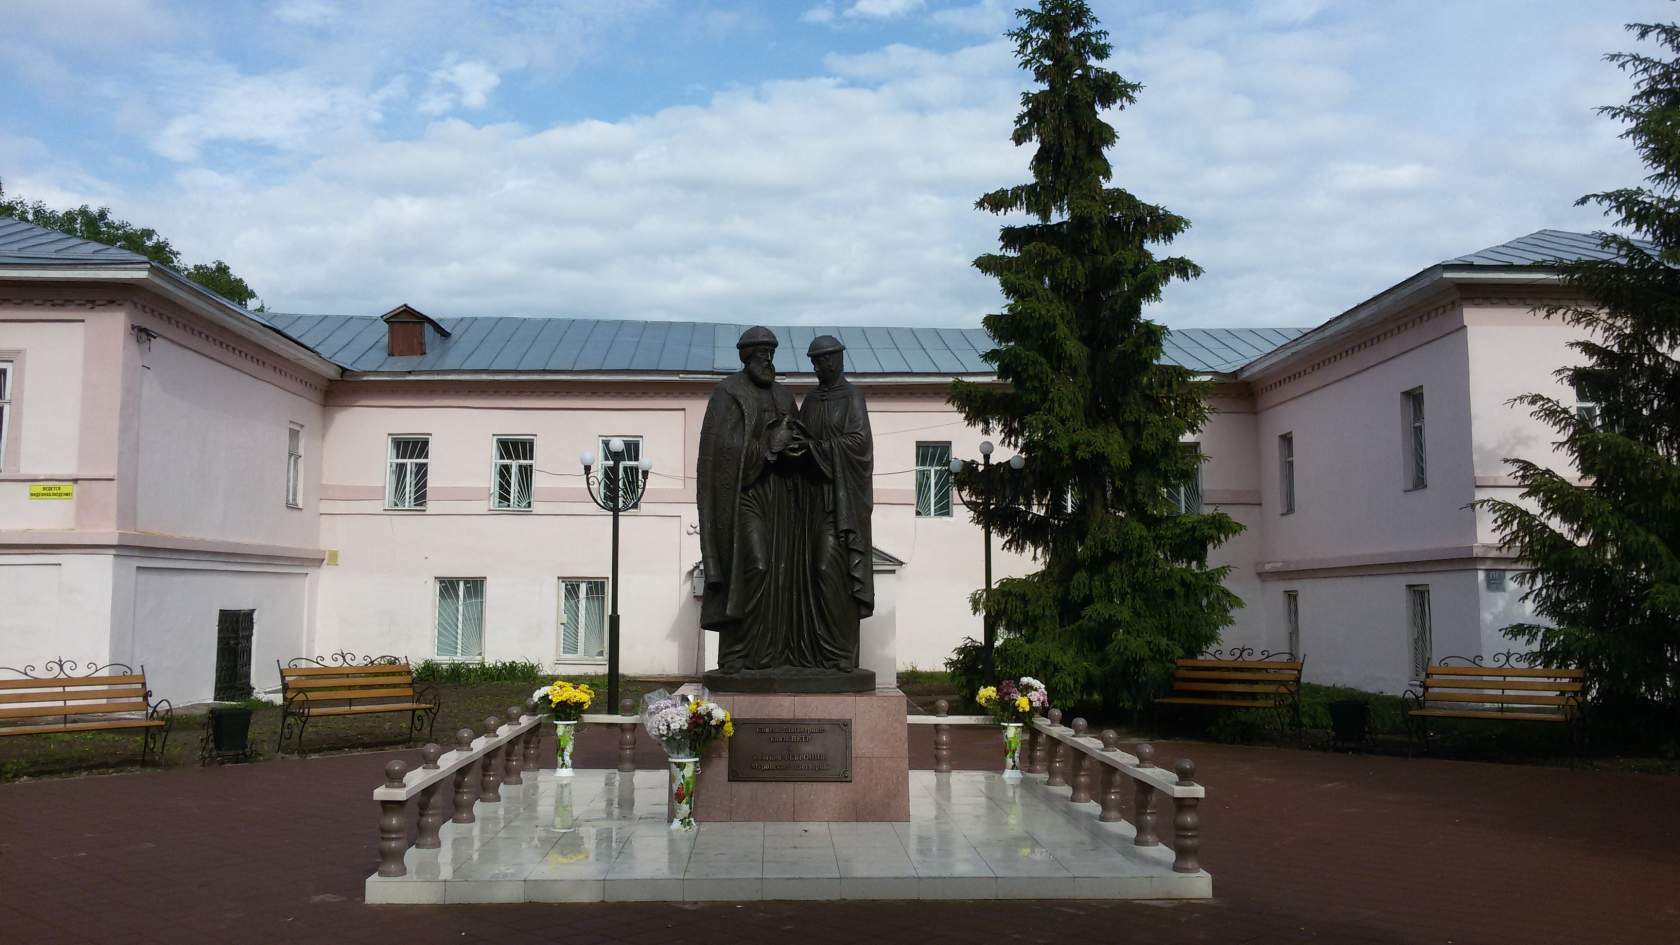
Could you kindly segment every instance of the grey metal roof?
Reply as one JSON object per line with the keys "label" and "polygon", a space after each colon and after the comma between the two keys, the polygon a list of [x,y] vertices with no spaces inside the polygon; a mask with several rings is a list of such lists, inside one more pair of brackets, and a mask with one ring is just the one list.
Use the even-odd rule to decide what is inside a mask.
{"label": "grey metal roof", "polygon": [[54,262],[85,263],[147,263],[147,258],[128,250],[82,239],[10,217],[0,217],[0,262],[12,264]]}
{"label": "grey metal roof", "polygon": [[[1544,266],[1558,263],[1585,260],[1608,260],[1617,258],[1617,254],[1603,250],[1596,235],[1553,229],[1543,229],[1514,240],[1441,262],[1441,266]],[[1635,241],[1643,248],[1652,253],[1657,251],[1655,245],[1642,241]]]}
{"label": "grey metal roof", "polygon": [[[285,314],[271,312],[252,315],[344,368],[356,372],[543,372],[730,373],[740,368],[735,343],[747,325],[731,323],[676,322],[545,317],[461,317],[437,319],[451,334],[447,339],[430,334],[426,356],[388,357],[385,324],[378,317]],[[818,334],[835,334],[846,346],[846,371],[855,374],[992,374],[992,368],[980,356],[994,345],[984,330],[904,327],[770,326],[780,341],[775,364],[782,374],[810,374],[804,351]],[[1304,332],[1301,328],[1177,329],[1168,334],[1162,361],[1205,372],[1229,372]]]}

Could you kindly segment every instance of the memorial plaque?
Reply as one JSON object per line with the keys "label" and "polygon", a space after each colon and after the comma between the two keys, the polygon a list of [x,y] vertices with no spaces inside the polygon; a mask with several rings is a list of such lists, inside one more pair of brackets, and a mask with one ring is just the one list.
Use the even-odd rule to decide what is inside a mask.
{"label": "memorial plaque", "polygon": [[851,720],[796,719],[735,719],[733,735],[728,743],[729,781],[793,781],[798,782],[851,781]]}

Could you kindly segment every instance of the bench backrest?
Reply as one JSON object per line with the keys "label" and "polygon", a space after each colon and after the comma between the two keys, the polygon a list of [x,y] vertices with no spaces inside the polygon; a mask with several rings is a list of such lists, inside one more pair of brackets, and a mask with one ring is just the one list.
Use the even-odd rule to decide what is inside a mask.
{"label": "bench backrest", "polygon": [[1299,660],[1259,660],[1194,658],[1176,660],[1173,675],[1173,691],[1188,692],[1211,697],[1228,696],[1252,699],[1268,695],[1287,696],[1295,694],[1299,688],[1303,663]]}
{"label": "bench backrest", "polygon": [[283,689],[283,701],[288,701],[296,694],[300,694],[312,702],[342,701],[346,703],[409,700],[415,695],[412,667],[405,662],[350,666],[281,666],[280,673]]}
{"label": "bench backrest", "polygon": [[1558,667],[1494,667],[1437,664],[1428,666],[1423,683],[1423,702],[1485,705],[1526,712],[1544,712],[1552,709],[1566,715],[1576,711],[1584,698],[1584,670]]}
{"label": "bench backrest", "polygon": [[128,671],[128,666],[116,666],[125,672],[115,674],[37,678],[0,679],[0,724],[16,724],[48,718],[57,718],[67,722],[74,716],[149,711],[148,690],[143,666],[138,672]]}

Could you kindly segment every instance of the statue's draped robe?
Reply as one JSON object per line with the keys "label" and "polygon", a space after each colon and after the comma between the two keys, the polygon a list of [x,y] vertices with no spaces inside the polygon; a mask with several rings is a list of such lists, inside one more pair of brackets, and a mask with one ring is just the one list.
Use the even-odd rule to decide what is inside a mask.
{"label": "statue's draped robe", "polygon": [[697,501],[705,583],[702,602],[702,627],[719,632],[719,668],[726,672],[787,666],[786,640],[810,620],[799,612],[809,610],[809,581],[801,539],[802,491],[800,473],[786,457],[778,461],[771,456],[770,432],[773,425],[795,415],[794,397],[779,384],[760,389],[742,371],[723,380],[714,388],[703,420],[699,448]]}
{"label": "statue's draped robe", "polygon": [[820,388],[805,397],[799,413],[810,440],[805,497],[805,537],[815,619],[792,639],[792,664],[847,671],[858,667],[859,621],[873,613],[874,603],[871,533],[872,506],[872,435],[862,390],[843,380],[832,388]]}

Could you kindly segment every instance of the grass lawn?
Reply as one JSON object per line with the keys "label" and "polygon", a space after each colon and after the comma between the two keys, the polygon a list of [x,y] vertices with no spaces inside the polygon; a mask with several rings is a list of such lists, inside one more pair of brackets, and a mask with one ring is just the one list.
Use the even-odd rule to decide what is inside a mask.
{"label": "grass lawn", "polygon": [[[0,781],[133,769],[139,766],[141,734],[136,730],[0,737]],[[416,745],[431,740],[447,747],[453,744],[453,733],[464,727],[480,733],[486,716],[504,716],[508,706],[524,705],[535,688],[553,677],[537,680],[437,683],[441,709],[430,739],[422,731],[412,739]],[[309,754],[400,747],[409,740],[407,712],[358,716],[317,718],[308,727],[303,745]],[[175,711],[175,722],[165,750],[164,763],[169,766],[197,764],[204,731],[207,706],[196,706]],[[275,759],[281,711],[279,706],[252,699],[251,743],[258,761]],[[669,680],[624,678],[620,697],[640,698],[643,693],[662,687],[674,688],[681,683]],[[605,677],[573,677],[574,681],[590,683],[604,704]],[[608,711],[603,703],[590,711]]]}

